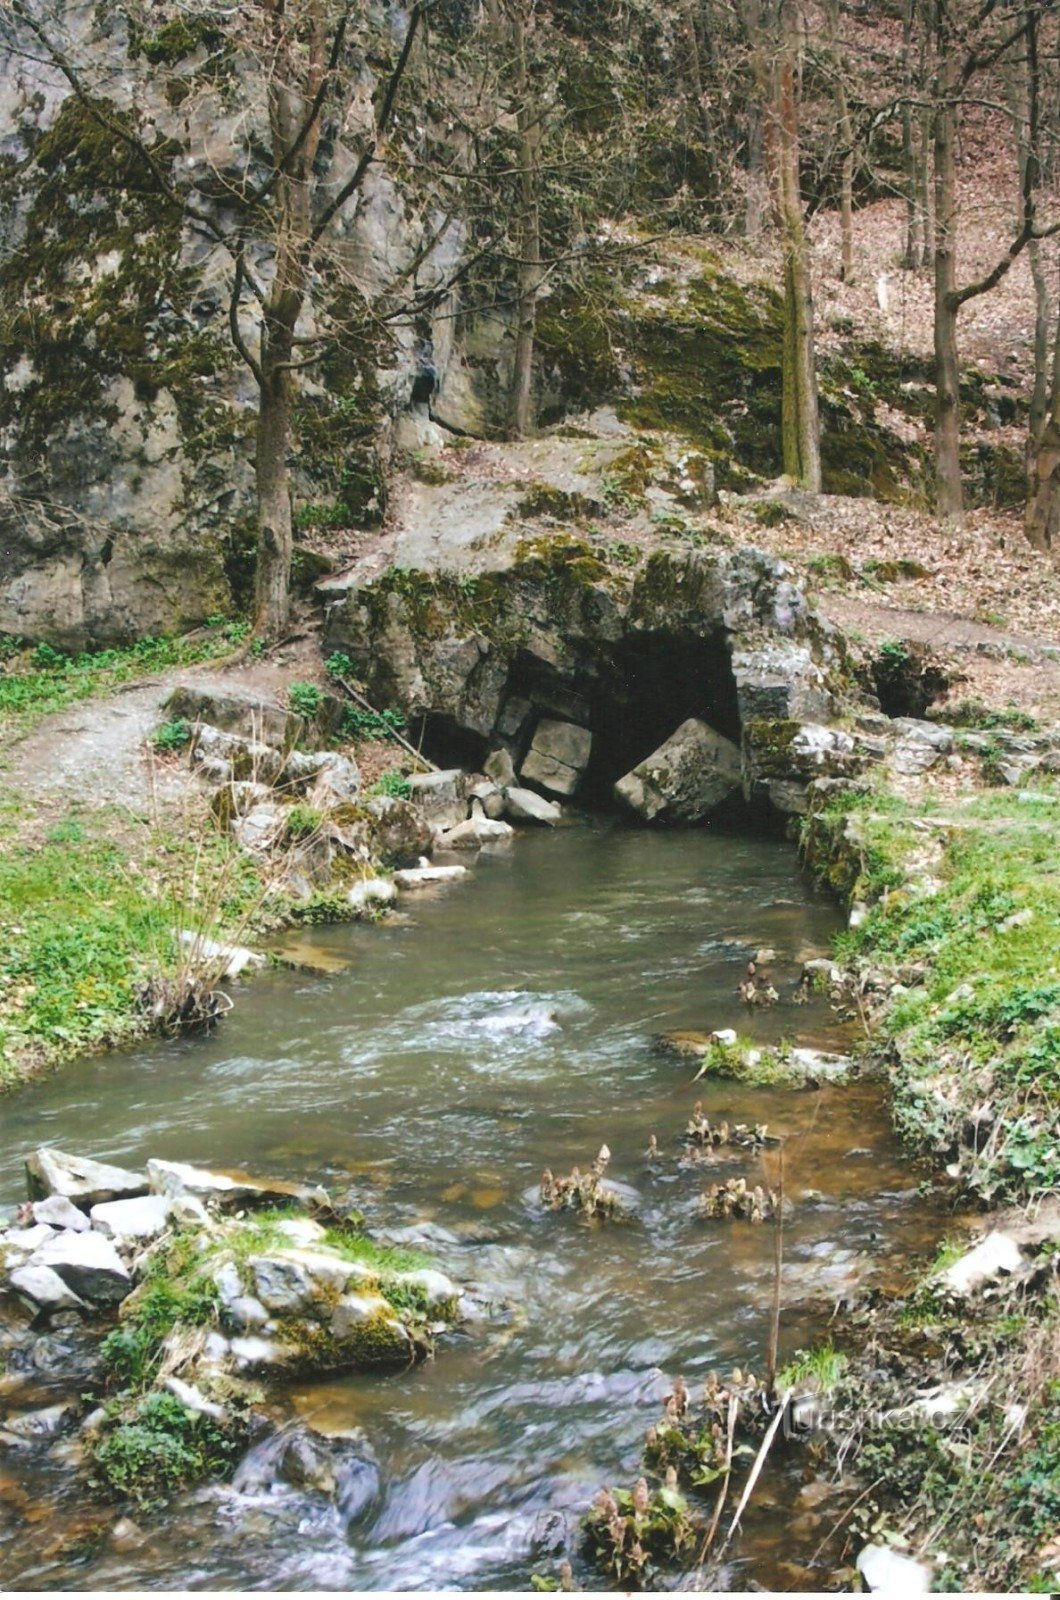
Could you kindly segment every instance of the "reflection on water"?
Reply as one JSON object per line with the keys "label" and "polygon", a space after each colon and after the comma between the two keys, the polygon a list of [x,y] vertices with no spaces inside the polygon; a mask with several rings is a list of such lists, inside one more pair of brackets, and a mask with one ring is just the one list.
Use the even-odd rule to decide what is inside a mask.
{"label": "reflection on water", "polygon": [[[411,916],[387,927],[323,929],[312,941],[349,961],[348,970],[309,977],[280,971],[252,983],[222,1031],[207,1041],[149,1047],[81,1065],[8,1101],[0,1175],[4,1201],[21,1197],[20,1154],[43,1139],[131,1164],[150,1155],[229,1163],[354,1189],[370,1222],[397,1237],[426,1238],[453,1275],[508,1311],[446,1340],[434,1362],[402,1375],[296,1384],[284,1403],[325,1433],[362,1430],[378,1469],[374,1493],[351,1521],[329,1501],[283,1485],[204,1490],[151,1521],[147,1542],[134,1552],[45,1557],[41,1541],[0,1545],[8,1580],[30,1587],[371,1589],[525,1587],[531,1569],[553,1570],[569,1515],[582,1511],[601,1482],[631,1481],[669,1376],[761,1362],[773,1267],[770,1229],[699,1222],[695,1200],[712,1168],[679,1166],[680,1132],[696,1097],[711,1117],[764,1122],[788,1139],[785,1181],[795,1207],[786,1240],[786,1352],[821,1327],[821,1301],[844,1294],[867,1257],[884,1262],[915,1235],[914,1180],[897,1156],[874,1088],[797,1093],[690,1084],[689,1065],[651,1053],[650,1036],[661,1029],[735,1026],[767,1042],[785,1036],[825,1045],[843,1042],[827,1007],[786,1004],[803,959],[826,948],[836,915],[799,876],[789,846],[710,835],[613,830],[602,824],[523,838],[510,851],[481,857],[472,880],[411,904]],[[638,1191],[635,1220],[594,1231],[527,1203],[543,1166],[585,1165],[605,1139],[613,1153],[610,1174]],[[747,1015],[734,992],[744,963],[763,944],[776,948],[781,1006]],[[769,1582],[778,1533],[767,1510],[747,1520],[758,1580]],[[762,1177],[754,1158],[722,1170]],[[654,1132],[662,1158],[652,1166],[643,1153]]]}

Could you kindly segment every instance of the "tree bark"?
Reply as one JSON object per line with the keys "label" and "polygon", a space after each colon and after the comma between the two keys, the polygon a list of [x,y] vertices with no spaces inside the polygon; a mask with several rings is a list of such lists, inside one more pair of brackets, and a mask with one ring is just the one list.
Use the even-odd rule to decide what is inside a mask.
{"label": "tree bark", "polygon": [[784,284],[784,333],[782,367],[782,431],[784,472],[810,492],[821,492],[820,430],[816,376],[811,275],[799,180],[799,148],[795,82],[796,37],[793,0],[781,0],[779,11],[780,33],[776,75],[776,111],[778,159],[778,195],[783,244]]}
{"label": "tree bark", "polygon": [[739,13],[748,47],[751,77],[747,111],[745,234],[749,240],[761,238],[767,214],[769,189],[769,154],[767,143],[768,108],[770,99],[769,71],[766,56],[761,0],[742,0]]}
{"label": "tree bark", "polygon": [[1034,548],[1055,553],[1060,549],[1060,304],[1058,304],[1053,351],[1051,387],[1048,412],[1038,437],[1033,459],[1025,522],[1026,537]]}
{"label": "tree bark", "polygon": [[957,66],[948,24],[948,0],[938,0],[936,23],[937,68],[934,119],[935,204],[935,245],[934,256],[935,452],[936,504],[939,515],[946,519],[959,520],[964,512],[959,457],[960,430],[957,325],[959,306],[956,282],[956,233],[957,225],[955,157]]}
{"label": "tree bark", "polygon": [[258,507],[258,539],[255,599],[255,633],[266,640],[277,640],[287,629],[290,611],[290,575],[293,547],[293,526],[288,464],[291,450],[293,398],[290,374],[267,357],[262,363],[256,436],[256,484]]}
{"label": "tree bark", "polygon": [[508,433],[518,440],[528,432],[532,419],[532,384],[538,301],[543,280],[540,202],[541,112],[532,91],[527,55],[526,20],[522,0],[513,0],[509,11],[513,62],[513,85],[516,98],[520,175],[519,179],[520,209],[516,231],[517,265],[516,334],[508,409]]}
{"label": "tree bark", "polygon": [[903,17],[902,72],[903,101],[901,115],[903,166],[905,197],[905,245],[903,255],[903,269],[916,271],[922,264],[920,227],[917,155],[913,134],[913,113],[910,101],[912,89],[911,48],[915,0],[906,0]]}
{"label": "tree bark", "polygon": [[293,545],[290,469],[294,406],[293,371],[296,329],[306,297],[312,240],[312,174],[321,135],[317,118],[296,150],[297,139],[324,75],[324,33],[318,5],[308,6],[297,39],[285,13],[285,0],[266,0],[273,56],[268,105],[274,169],[279,173],[276,186],[274,272],[264,306],[256,375],[259,394],[255,462],[258,503],[258,539],[254,629],[257,636],[273,642],[285,633],[290,615],[290,579]]}
{"label": "tree bark", "polygon": [[855,165],[854,135],[844,77],[847,69],[840,38],[840,17],[838,0],[829,0],[829,19],[832,49],[835,60],[836,80],[836,109],[839,139],[844,152],[840,174],[840,215],[841,239],[840,280],[845,283],[853,282],[854,273],[853,236],[853,181]]}

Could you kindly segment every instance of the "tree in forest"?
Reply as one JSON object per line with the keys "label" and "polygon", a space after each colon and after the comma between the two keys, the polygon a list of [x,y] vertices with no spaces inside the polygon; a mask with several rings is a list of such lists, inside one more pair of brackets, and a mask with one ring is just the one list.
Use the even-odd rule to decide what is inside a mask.
{"label": "tree in forest", "polygon": [[[236,158],[219,171],[211,153],[212,124],[223,112],[209,72],[196,100],[184,103],[160,133],[156,113],[139,101],[136,80],[123,105],[112,98],[105,51],[92,51],[94,22],[86,37],[82,12],[68,8],[56,18],[33,0],[5,0],[0,16],[6,45],[54,68],[81,109],[186,233],[204,239],[227,261],[227,327],[232,345],[253,377],[257,398],[254,462],[256,501],[255,633],[270,641],[284,634],[288,621],[293,538],[291,478],[297,374],[318,364],[353,325],[411,312],[439,292],[438,274],[429,270],[431,253],[452,217],[440,202],[412,264],[382,288],[364,289],[342,244],[373,166],[383,158],[431,0],[416,0],[394,39],[386,69],[374,74],[374,97],[366,94],[367,25],[362,7],[348,0],[256,0],[233,15],[128,6],[122,15],[132,38],[166,42],[167,32],[215,40],[214,61],[240,62],[240,95],[249,93],[236,139]],[[416,280],[426,262],[428,285]]]}
{"label": "tree in forest", "polygon": [[784,335],[782,365],[782,423],[783,465],[785,473],[811,492],[820,493],[822,483],[810,251],[806,235],[799,169],[799,122],[797,80],[799,49],[798,22],[795,0],[778,0],[773,109],[775,117],[777,205],[781,234],[784,281]]}
{"label": "tree in forest", "polygon": [[[960,465],[960,420],[958,320],[962,307],[996,287],[1028,245],[1060,231],[1060,222],[1043,227],[1038,220],[1040,101],[1041,89],[1039,39],[1042,7],[1038,0],[1027,0],[1000,13],[988,3],[967,14],[958,0],[933,0],[933,47],[935,67],[933,98],[935,233],[934,263],[935,435],[936,503],[941,516],[958,520],[964,512]],[[1025,61],[1026,83],[1019,217],[1007,248],[988,271],[962,286],[956,281],[959,216],[957,180],[957,136],[962,103],[971,97],[975,79],[1017,50]]]}

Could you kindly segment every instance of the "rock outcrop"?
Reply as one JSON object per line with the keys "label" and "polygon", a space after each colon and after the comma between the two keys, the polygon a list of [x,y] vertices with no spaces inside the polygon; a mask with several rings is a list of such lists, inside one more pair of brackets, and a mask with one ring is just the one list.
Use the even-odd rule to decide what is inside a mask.
{"label": "rock outcrop", "polygon": [[684,775],[670,804],[674,815],[692,820],[717,803],[712,796],[737,777],[748,800],[765,799],[783,813],[803,810],[808,783],[818,776],[857,771],[873,754],[861,737],[833,725],[851,689],[842,642],[810,608],[784,563],[752,548],[716,552],[659,549],[633,567],[610,567],[588,543],[560,534],[548,539],[491,541],[486,549],[462,551],[467,572],[395,569],[376,579],[331,580],[321,589],[328,602],[327,647],[344,650],[354,659],[376,703],[396,705],[423,723],[428,748],[444,755],[447,743],[474,748],[494,781],[519,782],[554,796],[609,795],[613,785],[657,750],[660,733],[692,720],[710,727],[721,741],[697,763],[714,766],[718,778],[705,801],[686,796]]}

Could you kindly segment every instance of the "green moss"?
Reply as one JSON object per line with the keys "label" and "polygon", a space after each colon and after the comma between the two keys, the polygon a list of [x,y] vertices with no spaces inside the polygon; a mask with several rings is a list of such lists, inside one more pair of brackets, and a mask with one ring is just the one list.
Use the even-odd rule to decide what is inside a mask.
{"label": "green moss", "polygon": [[224,44],[225,36],[215,23],[202,16],[187,15],[174,18],[153,33],[144,33],[134,29],[130,29],[130,56],[142,55],[152,66],[172,66],[183,60],[201,47],[210,50],[216,50]]}
{"label": "green moss", "polygon": [[576,492],[568,492],[541,481],[533,485],[517,504],[514,514],[521,519],[532,519],[543,518],[559,523],[583,521],[601,513],[601,505]]}

